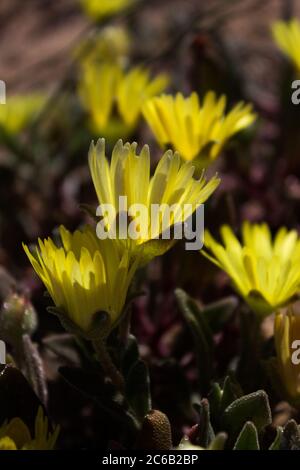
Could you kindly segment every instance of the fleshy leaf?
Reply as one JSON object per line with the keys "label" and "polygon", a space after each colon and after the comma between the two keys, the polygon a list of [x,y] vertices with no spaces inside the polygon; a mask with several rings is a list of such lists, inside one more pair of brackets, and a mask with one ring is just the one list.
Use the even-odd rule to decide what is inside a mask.
{"label": "fleshy leaf", "polygon": [[228,431],[230,438],[233,439],[237,437],[246,421],[251,421],[255,425],[258,432],[259,433],[268,425],[272,422],[271,412],[268,397],[265,391],[261,390],[239,398],[229,405],[224,412],[222,419],[222,429]]}
{"label": "fleshy leaf", "polygon": [[199,380],[200,388],[202,393],[208,393],[210,386],[211,379],[213,371],[213,342],[212,333],[200,309],[194,300],[189,297],[182,289],[176,289],[175,293],[179,307],[190,329],[194,339],[197,362],[199,373]]}
{"label": "fleshy leaf", "polygon": [[246,422],[241,431],[238,437],[234,446],[234,450],[259,450],[259,446],[258,435],[257,430],[254,424],[250,421]]}
{"label": "fleshy leaf", "polygon": [[148,369],[146,365],[142,360],[137,360],[130,369],[126,379],[126,383],[125,392],[126,398],[130,406],[138,418],[142,420],[151,409],[151,404],[150,381],[149,376]]}

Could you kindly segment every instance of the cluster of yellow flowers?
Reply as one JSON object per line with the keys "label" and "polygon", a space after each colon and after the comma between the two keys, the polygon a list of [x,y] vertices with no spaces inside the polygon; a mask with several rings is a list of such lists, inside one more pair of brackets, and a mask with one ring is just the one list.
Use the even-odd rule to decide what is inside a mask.
{"label": "cluster of yellow flowers", "polygon": [[[152,177],[150,175],[150,153],[147,145],[138,153],[136,144],[118,142],[113,149],[110,161],[106,157],[104,138],[90,146],[89,165],[99,204],[110,204],[117,209],[119,196],[127,196],[129,204],[144,204],[150,210],[151,204],[191,204],[194,210],[209,198],[221,181],[216,176],[207,182],[203,175],[198,181],[194,176],[194,164],[200,161],[202,165],[217,158],[230,138],[238,132],[250,126],[257,119],[250,104],[239,103],[226,113],[226,96],[217,97],[212,90],[206,94],[201,102],[196,92],[185,98],[182,94],[157,96],[167,87],[168,78],[162,74],[151,80],[148,69],[137,67],[126,72],[120,62],[91,60],[82,64],[79,92],[83,104],[89,115],[92,131],[114,141],[117,136],[129,136],[135,130],[142,113],[159,143],[180,153],[168,149],[159,162]],[[170,248],[174,240],[166,244],[158,239],[162,229],[158,223],[155,238],[147,227],[142,238],[135,240],[100,240],[90,226],[71,234],[64,227],[60,228],[61,245],[57,245],[50,239],[40,240],[33,254],[24,246],[33,267],[47,288],[63,319],[89,338],[94,335],[98,314],[105,313],[108,317],[108,323],[100,334],[104,337],[117,325],[124,311],[129,287],[135,273],[140,266]],[[242,243],[238,239],[228,225],[221,228],[222,243],[218,243],[207,230],[205,237],[205,256],[228,274],[235,288],[260,318],[264,317],[291,303],[300,291],[300,238],[295,230],[280,229],[273,239],[267,224],[252,224],[245,222],[242,227]],[[280,370],[289,396],[300,395],[299,370],[290,361],[290,341],[300,333],[299,320],[294,314],[285,315],[278,313],[275,322],[275,337]],[[272,29],[276,40],[284,52],[290,56],[299,70],[300,68],[297,46],[300,42],[300,25],[294,21],[288,24],[278,23]],[[90,0],[81,0],[91,17],[102,18],[130,5],[133,1],[125,0],[101,2]],[[183,217],[175,214],[171,225],[186,222]]]}
{"label": "cluster of yellow flowers", "polygon": [[87,113],[91,131],[96,137],[100,134],[110,142],[114,142],[120,137],[127,140],[136,130],[142,114],[151,129],[157,141],[161,146],[178,151],[184,160],[193,160],[202,168],[218,157],[225,145],[234,135],[250,126],[257,119],[251,105],[240,102],[227,111],[227,100],[225,94],[219,97],[212,91],[206,92],[202,102],[196,92],[185,98],[180,92],[175,95],[160,95],[169,84],[169,77],[165,74],[160,74],[151,80],[149,69],[139,66],[127,70],[126,57],[131,45],[128,33],[122,26],[105,28],[91,44],[84,43],[78,52],[80,70],[78,93],[82,104]]}
{"label": "cluster of yellow flowers", "polygon": [[119,64],[106,62],[98,63],[91,61],[82,66],[81,78],[79,84],[79,92],[82,102],[90,117],[92,133],[100,134],[111,140],[116,140],[116,136],[121,136],[126,139],[136,128],[143,104],[148,99],[164,90],[168,82],[167,76],[162,74],[151,80],[148,70],[141,67],[136,67],[126,72],[125,73]]}
{"label": "cluster of yellow flowers", "polygon": [[79,86],[79,93],[83,105],[89,115],[91,131],[95,134],[101,134],[113,142],[119,136],[126,138],[135,131],[142,113],[159,144],[166,147],[171,146],[186,160],[199,160],[202,167],[219,156],[225,145],[232,136],[251,125],[257,119],[250,104],[238,103],[226,114],[226,96],[217,97],[215,93],[211,91],[206,94],[201,105],[198,95],[193,92],[187,99],[179,92],[176,96],[168,95],[157,96],[167,87],[169,80],[165,74],[159,75],[151,81],[149,72],[146,68],[137,67],[125,72],[120,64],[109,61],[98,62],[94,60],[89,60],[82,65]]}
{"label": "cluster of yellow flowers", "polygon": [[[105,312],[109,318],[109,325],[101,335],[106,336],[119,320],[123,310],[129,285],[138,266],[169,249],[173,241],[166,245],[158,240],[152,240],[150,236],[136,240],[116,240],[107,238],[103,240],[98,239],[95,232],[90,226],[71,234],[62,226],[60,232],[62,243],[58,248],[51,239],[40,241],[33,255],[25,244],[25,250],[35,270],[47,288],[56,306],[60,308],[65,316],[87,336],[91,337],[93,330],[93,321],[99,312]],[[168,151],[160,161],[153,176],[150,178],[150,153],[146,145],[138,156],[135,144],[124,144],[119,140],[113,151],[110,165],[105,154],[105,142],[103,138],[96,145],[92,144],[89,155],[90,170],[100,204],[110,204],[118,210],[118,196],[126,196],[130,204],[145,204],[149,209],[152,203],[163,204],[177,203],[182,205],[187,202],[191,204],[194,210],[201,204],[205,202],[218,186],[220,180],[215,176],[207,183],[204,177],[198,180],[193,179],[194,167],[188,162],[182,163],[178,154]],[[186,221],[175,214],[172,224]],[[156,234],[159,236],[162,227],[158,226]]]}

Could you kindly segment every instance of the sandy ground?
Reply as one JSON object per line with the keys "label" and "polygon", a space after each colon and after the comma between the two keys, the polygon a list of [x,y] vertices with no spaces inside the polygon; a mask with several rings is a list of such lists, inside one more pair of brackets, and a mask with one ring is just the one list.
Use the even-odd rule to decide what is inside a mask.
{"label": "sandy ground", "polygon": [[68,63],[71,49],[76,40],[87,26],[87,22],[75,0],[61,0],[57,1],[49,0],[0,0],[0,71],[1,79],[6,81],[8,92],[23,91],[23,90],[50,87],[60,80]]}

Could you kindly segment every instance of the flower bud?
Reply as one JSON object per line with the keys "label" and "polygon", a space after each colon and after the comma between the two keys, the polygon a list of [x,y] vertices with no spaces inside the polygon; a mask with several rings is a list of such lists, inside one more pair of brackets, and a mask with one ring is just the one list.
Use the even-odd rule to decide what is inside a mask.
{"label": "flower bud", "polygon": [[4,301],[0,313],[0,337],[9,343],[14,344],[25,334],[32,335],[36,329],[38,321],[36,312],[30,301],[23,295],[20,295],[16,293],[11,293]]}
{"label": "flower bud", "polygon": [[165,414],[158,410],[151,410],[145,417],[142,426],[138,443],[138,448],[142,449],[153,450],[172,450],[172,445],[171,428],[169,420]]}
{"label": "flower bud", "polygon": [[300,315],[294,313],[291,308],[287,313],[277,313],[275,320],[274,331],[275,344],[277,357],[278,369],[281,381],[287,400],[296,407],[299,407],[300,401],[300,362],[298,357],[300,338]]}

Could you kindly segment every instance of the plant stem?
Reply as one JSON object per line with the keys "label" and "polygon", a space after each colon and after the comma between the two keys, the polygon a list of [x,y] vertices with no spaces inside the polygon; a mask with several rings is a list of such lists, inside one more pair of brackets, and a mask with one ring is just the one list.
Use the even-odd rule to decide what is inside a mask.
{"label": "plant stem", "polygon": [[238,378],[245,390],[250,392],[254,391],[260,382],[261,376],[261,368],[260,361],[262,349],[261,319],[250,310],[241,311],[241,355],[237,373]]}
{"label": "plant stem", "polygon": [[93,341],[93,345],[97,355],[97,358],[105,374],[110,378],[112,382],[119,391],[123,393],[125,384],[123,377],[120,372],[115,366],[103,340],[102,339],[98,339]]}

